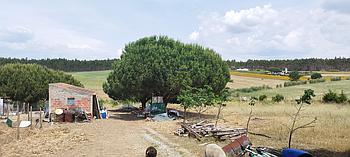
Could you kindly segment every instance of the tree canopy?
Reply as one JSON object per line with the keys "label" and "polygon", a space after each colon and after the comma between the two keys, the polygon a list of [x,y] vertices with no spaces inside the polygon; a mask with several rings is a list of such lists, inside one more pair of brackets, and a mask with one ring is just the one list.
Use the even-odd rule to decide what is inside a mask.
{"label": "tree canopy", "polygon": [[298,81],[299,80],[301,76],[299,72],[297,71],[292,71],[291,73],[290,71],[289,77],[291,81]]}
{"label": "tree canopy", "polygon": [[38,102],[39,100],[48,99],[48,88],[49,83],[54,83],[61,82],[70,84],[78,86],[83,86],[79,81],[75,80],[72,76],[59,71],[55,71],[39,65],[33,64],[20,64],[7,64],[3,66],[0,66],[0,96],[10,99],[14,101],[18,101],[30,103]]}
{"label": "tree canopy", "polygon": [[225,62],[223,62],[219,54],[215,53],[212,49],[205,48],[196,44],[185,44],[164,36],[153,36],[146,37],[130,43],[125,46],[120,60],[116,60],[113,65],[113,69],[103,86],[105,92],[113,99],[118,100],[132,99],[136,101],[140,101],[143,105],[154,95],[163,96],[165,103],[175,99],[179,94],[181,89],[187,86],[201,88],[207,85],[213,89],[214,93],[222,90],[226,85],[230,78],[229,69]]}
{"label": "tree canopy", "polygon": [[312,79],[318,79],[322,78],[322,75],[319,73],[312,73],[311,78]]}

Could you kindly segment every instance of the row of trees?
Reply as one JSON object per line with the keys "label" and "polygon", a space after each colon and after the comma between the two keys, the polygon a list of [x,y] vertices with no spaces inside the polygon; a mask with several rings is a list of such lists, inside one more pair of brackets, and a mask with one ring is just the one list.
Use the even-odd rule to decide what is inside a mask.
{"label": "row of trees", "polygon": [[[350,71],[350,58],[319,59],[315,58],[308,59],[281,60],[249,60],[245,62],[241,61],[229,60],[225,62],[233,69],[238,68],[263,69],[280,72],[282,68],[288,68],[289,70],[304,71],[317,71],[321,70],[334,71]],[[37,64],[45,66],[52,69],[66,71],[66,72],[77,71],[88,71],[111,70],[112,68],[112,64],[117,59],[95,60],[70,60],[62,58],[54,59],[31,59],[23,58],[25,59],[7,58],[0,58],[0,66],[5,64],[12,63],[22,63]]]}
{"label": "row of trees", "polygon": [[21,64],[17,63],[15,64],[7,64],[0,67],[0,97],[11,99],[12,101],[16,101],[28,103],[35,103],[41,100],[47,100],[48,96],[48,91],[49,83],[54,83],[61,82],[83,87],[83,85],[78,81],[71,76],[63,72],[59,71],[52,70],[40,65],[34,64]]}
{"label": "row of trees", "polygon": [[163,96],[165,103],[174,102],[178,102],[177,97],[182,91],[188,87],[195,88],[201,91],[210,88],[213,94],[219,94],[225,87],[230,78],[229,69],[227,65],[215,51],[195,44],[185,44],[164,36],[153,36],[143,38],[131,43],[127,44],[122,55],[120,60],[116,60],[113,65],[113,70],[109,75],[103,86],[104,91],[113,99],[118,100],[133,100],[141,103],[144,108],[146,103],[153,96]]}
{"label": "row of trees", "polygon": [[242,61],[228,60],[227,63],[231,68],[239,68],[260,69],[269,69],[273,67],[282,68],[280,69],[287,68],[289,69],[287,70],[302,71],[318,71],[322,70],[331,71],[350,71],[350,58],[337,58],[337,57],[333,59],[326,59],[314,58],[304,59],[282,60],[252,60]]}
{"label": "row of trees", "polygon": [[98,60],[80,60],[74,59],[76,60],[70,60],[61,58],[55,59],[42,59],[38,60],[34,59],[30,59],[24,58],[26,59],[6,58],[1,58],[0,56],[0,66],[11,63],[33,64],[37,64],[45,66],[51,69],[59,70],[68,72],[75,71],[94,71],[105,70],[109,70],[112,68],[112,64],[115,60],[116,59]]}

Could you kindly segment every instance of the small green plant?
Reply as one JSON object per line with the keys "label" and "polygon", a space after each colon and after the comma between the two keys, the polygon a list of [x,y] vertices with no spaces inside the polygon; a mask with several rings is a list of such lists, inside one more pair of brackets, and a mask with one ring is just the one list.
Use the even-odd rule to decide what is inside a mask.
{"label": "small green plant", "polygon": [[345,92],[341,91],[341,95],[340,93],[336,100],[336,103],[343,103],[347,102],[348,98],[347,97],[344,93]]}
{"label": "small green plant", "polygon": [[280,94],[276,94],[278,95],[272,97],[272,101],[275,102],[280,102],[284,100],[284,96]]}
{"label": "small green plant", "polygon": [[307,123],[305,123],[301,125],[299,124],[298,126],[297,122],[303,117],[301,114],[303,110],[304,107],[308,105],[311,105],[311,101],[314,96],[315,98],[314,90],[310,89],[306,89],[308,90],[305,90],[303,95],[298,99],[296,99],[297,105],[295,106],[297,110],[296,113],[290,115],[291,121],[292,123],[289,128],[289,126],[287,126],[289,130],[289,137],[288,144],[288,148],[291,148],[292,139],[293,135],[296,131],[300,129],[314,127],[314,125],[312,124],[316,123],[317,117],[314,118],[314,119]]}
{"label": "small green plant", "polygon": [[333,77],[332,76],[331,81],[340,81],[341,79],[341,77],[340,77],[336,76],[338,77]]}
{"label": "small green plant", "polygon": [[328,103],[345,103],[348,99],[346,95],[345,95],[343,91],[342,90],[341,94],[338,95],[338,94],[330,90],[329,91],[329,92],[325,94],[324,93],[323,99],[322,97],[323,102]]}
{"label": "small green plant", "polygon": [[348,77],[347,80],[350,80],[350,77]]}
{"label": "small green plant", "polygon": [[314,73],[311,75],[311,79],[318,79],[322,78],[322,75],[319,73]]}
{"label": "small green plant", "polygon": [[324,94],[322,98],[323,102],[328,103],[332,102],[336,102],[337,97],[338,97],[337,93],[336,93],[331,90],[329,90],[329,92]]}
{"label": "small green plant", "polygon": [[260,95],[258,99],[259,101],[263,101],[267,99],[267,96],[265,95]]}

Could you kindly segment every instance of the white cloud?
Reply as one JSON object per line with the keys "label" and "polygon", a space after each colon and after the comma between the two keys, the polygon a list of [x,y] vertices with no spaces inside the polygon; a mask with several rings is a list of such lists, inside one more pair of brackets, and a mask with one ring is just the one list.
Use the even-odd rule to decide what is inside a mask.
{"label": "white cloud", "polygon": [[271,59],[276,58],[327,57],[331,58],[338,56],[350,57],[350,14],[345,14],[337,12],[326,10],[322,8],[317,8],[306,10],[301,10],[294,8],[277,9],[269,5],[265,5],[241,10],[230,10],[221,15],[207,16],[201,19],[201,23],[199,29],[195,30],[198,42],[213,48],[223,55],[224,58],[239,59],[260,58]]}
{"label": "white cloud", "polygon": [[195,31],[193,32],[189,35],[189,39],[192,40],[197,40],[198,36],[199,36],[199,32]]}
{"label": "white cloud", "polygon": [[16,27],[0,29],[0,42],[13,43],[19,43],[26,42],[32,39],[33,37],[32,29],[31,31],[29,28],[17,26]]}

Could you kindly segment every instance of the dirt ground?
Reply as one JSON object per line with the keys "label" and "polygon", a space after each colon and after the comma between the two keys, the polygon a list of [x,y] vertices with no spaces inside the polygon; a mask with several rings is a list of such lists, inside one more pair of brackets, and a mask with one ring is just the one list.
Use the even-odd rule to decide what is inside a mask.
{"label": "dirt ground", "polygon": [[132,115],[128,113],[114,112],[110,112],[110,118],[106,120],[95,120],[90,123],[73,123],[55,124],[51,125],[46,123],[42,129],[21,128],[21,140],[16,140],[16,128],[9,128],[2,123],[0,126],[0,156],[4,157],[21,156],[86,156],[90,157],[105,156],[116,156],[120,157],[141,156],[139,157],[145,156],[146,147],[153,146],[158,150],[158,155],[161,157],[181,157],[194,156],[188,150],[172,142],[166,137],[151,128],[153,122],[145,122],[145,120],[137,119]]}

